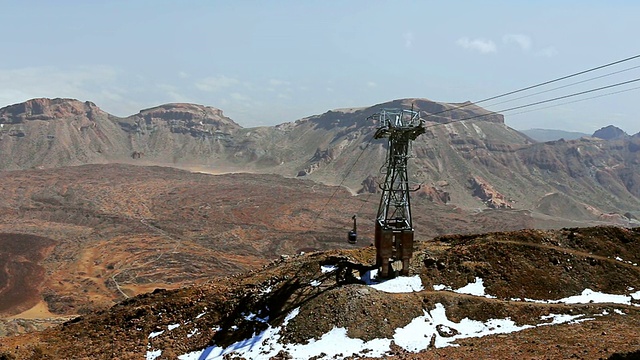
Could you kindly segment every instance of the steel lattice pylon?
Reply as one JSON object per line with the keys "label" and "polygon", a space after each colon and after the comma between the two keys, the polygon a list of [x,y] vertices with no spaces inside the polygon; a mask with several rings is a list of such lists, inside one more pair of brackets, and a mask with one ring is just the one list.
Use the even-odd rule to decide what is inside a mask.
{"label": "steel lattice pylon", "polygon": [[409,155],[410,143],[426,131],[417,111],[400,109],[384,109],[371,117],[381,124],[374,136],[375,139],[388,138],[388,151],[386,163],[387,170],[385,180],[381,186],[382,194],[377,214],[375,228],[375,244],[377,252],[377,265],[381,267],[380,276],[384,278],[389,277],[389,272],[392,263],[398,260],[402,261],[401,275],[408,274],[410,257],[412,258],[414,233],[411,215],[410,193],[407,169],[407,162]]}

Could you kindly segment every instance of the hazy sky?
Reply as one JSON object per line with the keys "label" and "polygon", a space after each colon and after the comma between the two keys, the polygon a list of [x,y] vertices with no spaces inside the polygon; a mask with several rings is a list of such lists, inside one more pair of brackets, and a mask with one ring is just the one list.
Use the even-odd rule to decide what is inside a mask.
{"label": "hazy sky", "polygon": [[[142,109],[170,102],[192,102],[219,108],[244,127],[272,125],[343,107],[366,106],[399,98],[417,97],[446,102],[474,101],[640,54],[640,1],[560,1],[240,1],[69,1],[0,0],[0,35],[3,53],[0,57],[0,107],[36,97],[68,97],[92,101],[105,110],[121,117],[133,114]],[[522,114],[506,114],[507,125],[517,129],[548,128],[590,132],[611,123],[630,133],[640,132],[640,89]],[[490,106],[491,102],[481,104],[494,111],[629,80],[640,78],[640,59],[634,60],[536,91],[625,70],[621,73],[512,102]],[[639,87],[638,82],[587,95],[591,96]]]}

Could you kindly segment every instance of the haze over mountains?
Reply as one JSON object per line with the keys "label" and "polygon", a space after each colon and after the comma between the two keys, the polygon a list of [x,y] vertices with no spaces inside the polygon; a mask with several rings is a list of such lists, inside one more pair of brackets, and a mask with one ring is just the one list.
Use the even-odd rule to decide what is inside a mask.
{"label": "haze over mountains", "polygon": [[438,103],[423,99],[401,99],[364,108],[339,109],[270,127],[244,128],[215,108],[192,104],[168,104],[145,110],[125,118],[114,117],[92,103],[68,99],[35,99],[0,109],[0,169],[12,170],[114,162],[172,166],[214,173],[231,171],[279,174],[288,177],[303,177],[331,184],[342,184],[359,193],[375,192],[386,153],[385,142],[371,139],[378,125],[367,117],[383,108],[411,107],[422,112],[428,132],[414,142],[410,177],[416,186],[422,184],[419,194],[433,201],[469,208],[505,208],[524,209],[555,217],[560,216],[572,220],[627,220],[622,215],[639,216],[640,176],[640,137],[627,135],[614,127],[603,128],[591,136],[574,140],[539,143],[505,125],[502,115],[494,114],[472,104],[454,104]]}

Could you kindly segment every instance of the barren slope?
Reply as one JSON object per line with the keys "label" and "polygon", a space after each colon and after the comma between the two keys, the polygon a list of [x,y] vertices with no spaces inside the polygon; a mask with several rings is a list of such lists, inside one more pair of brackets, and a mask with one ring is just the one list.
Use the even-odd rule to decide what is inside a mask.
{"label": "barren slope", "polygon": [[[314,354],[319,358],[330,358],[339,352],[338,358],[372,356],[387,339],[393,339],[383,357],[404,359],[467,358],[606,358],[617,352],[640,351],[640,266],[640,229],[599,228],[530,231],[447,237],[419,244],[411,266],[421,290],[391,293],[383,287],[362,284],[356,279],[374,259],[374,251],[370,248],[307,254],[270,263],[261,270],[178,290],[159,290],[127,300],[107,311],[87,315],[43,332],[5,339],[0,351],[21,358],[139,358],[145,355],[154,359],[193,358],[209,358],[233,344],[237,355],[260,350],[263,358],[270,358],[281,345],[280,357],[298,353],[331,333],[335,341]],[[432,334],[421,339],[414,337],[421,315],[435,327]],[[346,345],[350,339],[362,339],[368,351],[352,353]],[[476,329],[478,336],[461,336],[472,321],[485,326]],[[588,291],[612,294],[603,300],[587,300]],[[337,339],[335,328],[347,329]],[[260,338],[259,334],[267,332],[273,336]],[[475,290],[464,290],[470,282]],[[476,291],[483,281],[482,294]]]}
{"label": "barren slope", "polygon": [[[284,254],[295,254],[304,251],[355,247],[345,242],[353,213],[359,216],[359,246],[368,246],[372,241],[373,223],[379,200],[374,194],[353,195],[344,188],[330,187],[307,180],[289,179],[274,175],[230,174],[216,176],[167,168],[126,165],[87,165],[47,170],[7,171],[0,173],[0,190],[4,194],[0,203],[0,235],[3,240],[0,256],[9,260],[0,272],[3,283],[0,293],[3,318],[0,335],[45,327],[57,319],[107,308],[120,300],[161,287],[174,288],[256,268]],[[457,207],[435,202],[427,194],[419,193],[413,200],[417,241],[427,241],[436,235],[522,229],[535,226],[541,221],[526,211],[502,209],[469,212]],[[543,219],[547,225],[579,225],[585,222],[553,222]]]}

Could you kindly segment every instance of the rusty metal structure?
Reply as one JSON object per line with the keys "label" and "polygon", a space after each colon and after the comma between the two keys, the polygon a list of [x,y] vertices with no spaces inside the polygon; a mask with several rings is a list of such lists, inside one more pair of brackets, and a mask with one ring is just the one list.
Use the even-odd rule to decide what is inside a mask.
{"label": "rusty metal structure", "polygon": [[376,265],[380,268],[379,277],[388,278],[393,270],[392,263],[401,262],[402,266],[399,274],[407,276],[409,269],[409,262],[413,253],[414,231],[411,214],[410,192],[407,168],[411,142],[425,132],[424,122],[417,111],[402,109],[383,109],[378,113],[372,115],[372,120],[377,120],[380,125],[374,136],[375,139],[388,139],[388,151],[385,165],[386,169],[385,181],[380,186],[382,193],[376,218],[375,229]]}

